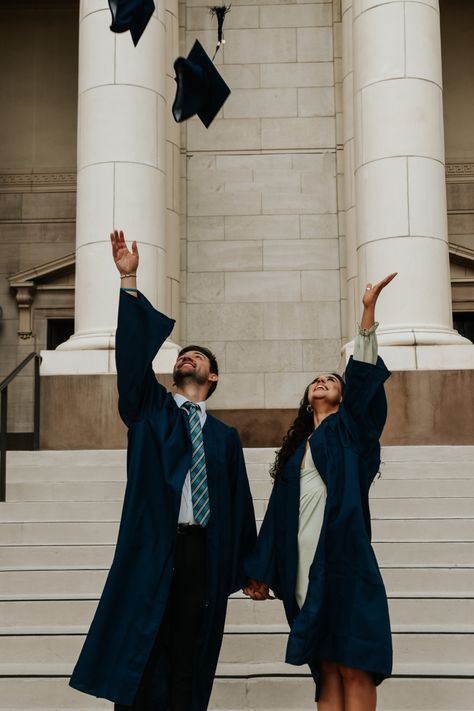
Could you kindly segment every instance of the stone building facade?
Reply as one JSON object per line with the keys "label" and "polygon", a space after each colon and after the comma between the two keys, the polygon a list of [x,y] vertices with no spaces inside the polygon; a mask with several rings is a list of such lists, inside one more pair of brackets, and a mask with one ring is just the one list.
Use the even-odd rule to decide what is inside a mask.
{"label": "stone building facade", "polygon": [[[461,331],[470,337],[474,315],[474,139],[471,131],[474,108],[474,11],[469,0],[340,0],[309,2],[235,0],[225,22],[225,43],[215,61],[233,92],[208,131],[194,118],[179,127],[170,116],[175,89],[173,59],[188,51],[197,36],[211,55],[216,41],[216,27],[203,0],[161,2],[136,49],[128,35],[112,35],[107,0],[2,2],[3,60],[0,166],[0,294],[3,313],[0,335],[0,376],[6,375],[30,350],[43,350],[45,446],[120,446],[124,433],[115,421],[104,434],[103,424],[114,405],[113,344],[118,292],[117,274],[110,258],[109,233],[114,226],[138,241],[142,259],[138,284],[153,303],[176,319],[176,327],[155,369],[168,373],[178,344],[198,341],[214,349],[223,375],[211,405],[244,429],[283,428],[314,372],[342,367],[349,352],[363,286],[396,269],[400,275],[379,303],[381,352],[411,398],[437,391],[448,370],[461,394],[473,382],[474,346],[453,327],[453,310]],[[31,376],[25,373],[12,393],[10,416],[13,431],[28,429]],[[75,318],[74,334],[54,350],[46,348],[60,320]],[[81,423],[79,440],[56,436],[65,420]],[[406,418],[393,388],[395,428]],[[432,394],[425,400],[423,414],[438,406]]]}

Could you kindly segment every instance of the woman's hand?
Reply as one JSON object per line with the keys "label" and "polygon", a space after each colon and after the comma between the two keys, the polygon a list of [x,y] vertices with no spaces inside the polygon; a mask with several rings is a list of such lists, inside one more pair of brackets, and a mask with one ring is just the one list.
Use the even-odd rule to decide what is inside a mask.
{"label": "woman's hand", "polygon": [[374,285],[368,283],[365,290],[362,301],[365,308],[375,307],[376,302],[381,291],[386,286],[394,279],[397,274],[397,272],[390,274],[382,280]]}
{"label": "woman's hand", "polygon": [[135,275],[139,264],[139,257],[136,240],[132,242],[132,252],[129,251],[125,241],[123,231],[118,232],[116,229],[114,232],[110,234],[113,256],[117,268],[122,275]]}
{"label": "woman's hand", "polygon": [[370,283],[367,284],[362,300],[364,309],[360,325],[361,328],[368,329],[374,325],[375,321],[375,306],[378,298],[383,288],[389,284],[394,279],[397,274],[397,272],[390,274],[382,280],[374,285]]}
{"label": "woman's hand", "polygon": [[259,582],[253,579],[249,579],[246,587],[242,591],[244,594],[254,600],[260,600],[275,599],[269,592],[269,587],[267,584]]}

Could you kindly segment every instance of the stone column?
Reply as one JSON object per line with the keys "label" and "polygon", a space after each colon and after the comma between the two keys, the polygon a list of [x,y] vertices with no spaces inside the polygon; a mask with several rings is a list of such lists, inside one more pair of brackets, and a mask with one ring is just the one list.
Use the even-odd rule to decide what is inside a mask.
{"label": "stone column", "polygon": [[[140,256],[138,285],[154,305],[166,312],[170,308],[167,277],[166,200],[166,10],[160,2],[136,48],[133,44],[129,33],[115,34],[110,31],[110,13],[107,0],[80,0],[77,205],[75,335],[59,348],[63,351],[81,351],[85,372],[108,372],[114,368],[110,352],[114,345],[119,287],[118,275],[112,261],[109,234],[113,227],[123,229],[128,242],[137,239]],[[77,357],[70,362],[78,363]]]}
{"label": "stone column", "polygon": [[377,316],[381,323],[379,334],[382,351],[391,367],[396,369],[465,368],[474,367],[474,347],[452,329],[445,180],[440,28],[438,0],[401,1],[353,0],[352,33],[354,70],[355,186],[357,249],[357,267],[360,291],[366,281],[374,281],[392,271],[399,271],[397,279],[380,299]]}

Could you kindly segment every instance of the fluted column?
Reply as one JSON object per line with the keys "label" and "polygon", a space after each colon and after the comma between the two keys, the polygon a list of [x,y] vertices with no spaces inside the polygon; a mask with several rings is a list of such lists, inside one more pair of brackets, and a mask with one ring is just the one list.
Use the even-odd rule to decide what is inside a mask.
{"label": "fluted column", "polygon": [[445,177],[440,33],[438,0],[401,1],[353,0],[352,34],[354,70],[355,188],[357,246],[357,268],[360,286],[394,270],[400,274],[380,300],[378,309],[380,344],[392,347],[386,353],[390,366],[397,368],[434,368],[473,367],[474,347],[452,329]]}
{"label": "fluted column", "polygon": [[167,295],[166,182],[166,11],[162,3],[156,3],[157,8],[138,44],[134,47],[129,33],[115,34],[110,31],[110,12],[106,0],[81,0],[80,13],[78,130],[78,158],[75,335],[60,349],[94,351],[114,348],[118,293],[118,275],[112,262],[109,234],[114,227],[123,229],[129,241],[138,240],[140,254],[139,287],[158,308],[167,311],[169,306]]}

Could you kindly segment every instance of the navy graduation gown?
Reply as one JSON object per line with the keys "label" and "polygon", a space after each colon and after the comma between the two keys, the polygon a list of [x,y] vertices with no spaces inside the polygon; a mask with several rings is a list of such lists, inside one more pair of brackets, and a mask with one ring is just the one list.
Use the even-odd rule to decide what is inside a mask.
{"label": "navy graduation gown", "polygon": [[387,407],[383,384],[390,374],[380,357],[375,365],[356,361],[351,358],[347,366],[344,396],[339,411],[327,417],[311,435],[310,444],[313,460],[327,487],[327,497],[322,529],[309,575],[309,585],[303,608],[299,609],[295,599],[295,590],[298,552],[297,547],[300,465],[305,451],[305,441],[294,453],[275,482],[255,549],[245,565],[248,576],[267,583],[283,602],[290,629],[285,661],[298,665],[308,663],[317,683],[319,661],[331,661],[372,673],[376,685],[391,674],[392,652],[390,624],[386,593],[371,543],[371,528],[368,495],[370,486],[379,469],[380,449],[379,439],[386,419]]}
{"label": "navy graduation gown", "polygon": [[[164,613],[172,576],[178,516],[184,479],[190,466],[192,452],[185,412],[178,408],[172,395],[156,380],[151,364],[156,353],[171,332],[174,322],[154,309],[142,294],[136,298],[121,291],[116,342],[116,355],[120,414],[128,428],[127,483],[115,555],[97,610],[70,682],[78,690],[125,705],[132,705]],[[207,600],[201,631],[197,642],[192,711],[204,711],[207,707],[222,639],[228,595],[242,587],[244,581],[242,563],[255,544],[256,532],[253,506],[239,437],[236,431],[208,414],[203,430],[211,513],[208,525],[208,583]],[[161,690],[153,695],[160,698]]]}

